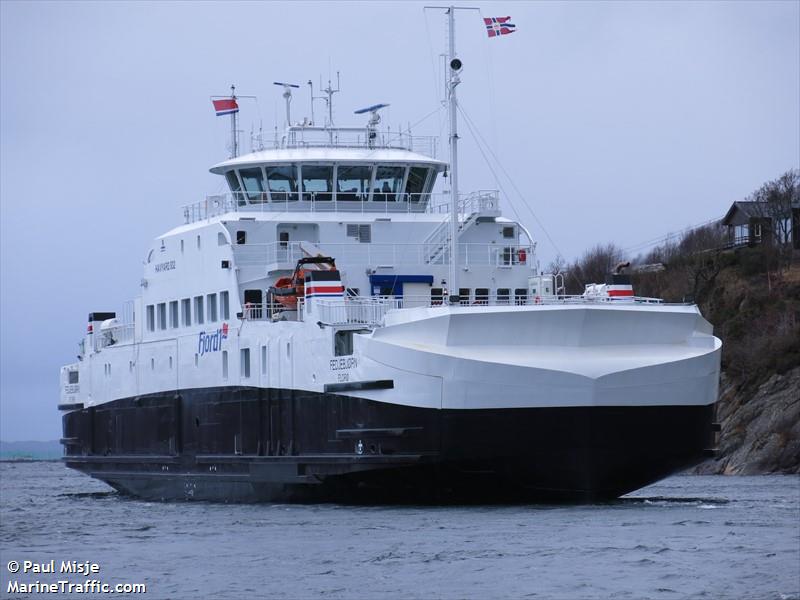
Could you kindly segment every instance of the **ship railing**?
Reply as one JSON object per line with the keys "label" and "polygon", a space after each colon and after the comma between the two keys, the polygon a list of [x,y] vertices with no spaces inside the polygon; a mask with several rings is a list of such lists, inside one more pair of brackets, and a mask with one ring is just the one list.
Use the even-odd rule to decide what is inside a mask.
{"label": "ship railing", "polygon": [[[422,213],[447,215],[450,211],[450,196],[449,192],[412,194],[391,192],[385,193],[377,191],[371,193],[341,192],[275,192],[259,191],[227,192],[210,195],[203,200],[183,206],[184,221],[188,224],[233,212],[263,213],[280,212],[339,212],[351,214],[383,214]],[[480,190],[461,195],[458,206],[460,219],[475,213],[499,214],[499,193],[495,190]]]}
{"label": "ship railing", "polygon": [[[334,257],[339,264],[364,264],[372,267],[449,265],[449,249],[445,243],[434,249],[430,243],[353,243],[325,243],[317,246],[324,254]],[[533,269],[535,261],[533,255],[534,247],[529,245],[465,243],[458,245],[458,262],[461,267],[488,266],[499,268],[522,267]],[[302,242],[273,242],[269,243],[233,245],[236,266],[256,266],[282,264],[292,266],[300,259],[309,256],[304,250]]]}
{"label": "ship railing", "polygon": [[[611,297],[592,297],[580,295],[550,295],[540,296],[518,293],[516,289],[510,289],[504,294],[486,294],[474,293],[469,296],[460,297],[456,305],[477,307],[486,306],[521,306],[571,304],[622,304],[626,303],[647,304],[664,304],[663,300],[655,298],[641,297],[629,297],[625,298]],[[394,304],[396,308],[436,307],[448,304],[445,290],[428,295],[381,296]]]}
{"label": "ship railing", "polygon": [[391,310],[401,308],[403,302],[398,298],[376,297],[363,297],[358,296],[338,299],[323,299],[312,303],[299,301],[299,319],[335,326],[348,326],[379,327],[383,325],[386,314]]}
{"label": "ship railing", "polygon": [[[288,320],[308,321],[333,326],[360,326],[372,328],[384,326],[386,315],[393,310],[439,307],[449,304],[444,291],[428,295],[378,296],[371,297],[359,296],[324,299],[309,303],[302,298],[298,299],[296,309],[292,310],[277,302],[249,304],[245,305],[242,317],[249,321],[265,321]],[[517,290],[509,290],[508,294],[474,295],[462,298],[454,305],[477,308],[484,307],[558,305],[585,305],[664,304],[663,300],[657,298],[639,297],[618,298],[585,296],[581,295],[537,296],[517,293]]]}
{"label": "ship railing", "polygon": [[94,351],[99,351],[104,348],[116,345],[130,344],[134,342],[135,328],[134,323],[127,323],[114,326],[109,328],[99,330],[93,337]]}
{"label": "ship railing", "polygon": [[381,132],[355,127],[330,127],[294,126],[289,128],[285,135],[275,144],[275,148],[359,148],[382,149],[402,149],[422,154],[428,157],[435,158],[437,154],[438,137],[434,136],[415,136],[403,131],[392,132],[388,131]]}

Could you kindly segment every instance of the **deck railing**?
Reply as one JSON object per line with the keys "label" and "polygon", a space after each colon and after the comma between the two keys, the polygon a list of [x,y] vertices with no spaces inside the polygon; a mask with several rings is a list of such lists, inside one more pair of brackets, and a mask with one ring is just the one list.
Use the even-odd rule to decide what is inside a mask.
{"label": "deck railing", "polygon": [[[410,266],[443,265],[449,264],[449,248],[443,246],[440,253],[432,253],[428,244],[420,243],[327,243],[316,246],[324,253],[335,258],[339,264],[353,263],[364,264],[374,267],[389,266]],[[523,266],[534,269],[533,251],[535,247],[528,245],[508,245],[468,243],[458,245],[458,262],[461,267],[480,266],[506,267]],[[309,256],[303,251],[303,242],[274,242],[263,244],[250,244],[234,245],[234,259],[237,266],[283,265],[287,268],[294,266],[299,259]]]}
{"label": "deck railing", "polygon": [[[450,210],[450,194],[445,192],[418,194],[373,192],[364,194],[319,192],[226,192],[207,196],[204,200],[183,206],[184,219],[187,224],[211,218],[232,212],[264,213],[271,212],[339,212],[351,214],[386,214],[411,213],[448,214]],[[499,211],[499,196],[496,190],[481,190],[460,196],[459,211],[460,216],[481,212]]]}

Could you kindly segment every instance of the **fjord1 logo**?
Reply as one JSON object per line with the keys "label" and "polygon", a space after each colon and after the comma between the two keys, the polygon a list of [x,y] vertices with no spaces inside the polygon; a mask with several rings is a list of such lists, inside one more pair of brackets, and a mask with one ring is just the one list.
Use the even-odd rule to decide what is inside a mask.
{"label": "fjord1 logo", "polygon": [[223,326],[212,333],[208,333],[202,330],[199,334],[198,347],[198,353],[202,355],[208,352],[215,352],[221,349],[223,340],[227,339],[229,327],[227,321],[221,325]]}

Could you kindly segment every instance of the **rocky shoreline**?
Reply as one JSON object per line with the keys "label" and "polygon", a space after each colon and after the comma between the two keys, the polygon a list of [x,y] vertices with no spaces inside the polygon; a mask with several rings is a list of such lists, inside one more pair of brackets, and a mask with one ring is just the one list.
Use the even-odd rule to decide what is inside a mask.
{"label": "rocky shoreline", "polygon": [[690,472],[700,474],[748,475],[772,473],[800,474],[800,366],[781,375],[776,373],[752,391],[743,391],[729,378],[723,374],[720,389],[720,396],[717,407],[717,420],[721,426],[721,431],[718,435],[718,449],[716,457],[697,466]]}

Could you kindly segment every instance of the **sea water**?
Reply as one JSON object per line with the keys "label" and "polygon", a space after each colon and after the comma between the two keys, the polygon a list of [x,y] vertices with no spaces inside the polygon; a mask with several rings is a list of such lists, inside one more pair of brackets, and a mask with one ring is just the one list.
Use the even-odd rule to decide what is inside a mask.
{"label": "sea water", "polygon": [[[255,505],[142,501],[121,496],[103,484],[53,462],[0,463],[0,597],[95,597],[101,585],[146,585],[146,594],[123,593],[122,597],[159,598],[645,598],[747,598],[800,599],[800,476],[723,477],[719,476],[676,476],[612,502],[591,505],[431,506]],[[66,593],[42,593],[43,586],[60,585]],[[62,571],[63,564],[84,565],[81,571]]]}

